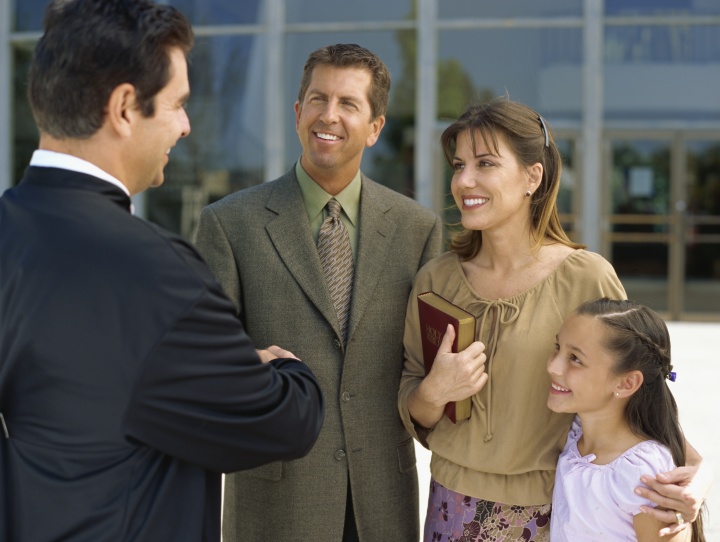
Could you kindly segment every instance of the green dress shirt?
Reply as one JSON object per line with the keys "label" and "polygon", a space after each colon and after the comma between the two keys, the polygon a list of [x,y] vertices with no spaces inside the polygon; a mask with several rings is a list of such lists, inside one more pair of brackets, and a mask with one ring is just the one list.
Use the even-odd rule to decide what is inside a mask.
{"label": "green dress shirt", "polygon": [[299,184],[310,223],[311,229],[316,245],[321,225],[327,214],[325,207],[329,200],[333,197],[338,200],[342,207],[341,220],[347,228],[354,259],[357,259],[357,252],[359,209],[361,186],[361,175],[360,170],[344,190],[334,197],[323,189],[307,174],[298,160],[295,167],[295,171]]}

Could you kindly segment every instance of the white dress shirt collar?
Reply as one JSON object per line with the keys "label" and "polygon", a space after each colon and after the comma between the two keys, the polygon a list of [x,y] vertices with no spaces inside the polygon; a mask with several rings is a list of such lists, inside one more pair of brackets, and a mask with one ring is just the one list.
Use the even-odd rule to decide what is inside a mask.
{"label": "white dress shirt collar", "polygon": [[93,176],[108,182],[120,188],[130,197],[129,191],[123,183],[97,166],[83,159],[67,154],[47,150],[37,149],[34,152],[30,161],[30,166],[41,167],[50,167],[68,170],[86,174]]}

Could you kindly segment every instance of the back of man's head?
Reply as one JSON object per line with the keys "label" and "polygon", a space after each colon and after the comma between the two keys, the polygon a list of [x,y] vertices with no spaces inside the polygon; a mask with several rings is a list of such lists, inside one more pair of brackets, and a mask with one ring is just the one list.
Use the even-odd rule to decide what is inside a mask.
{"label": "back of man's head", "polygon": [[143,116],[154,115],[154,97],[167,83],[170,78],[168,48],[177,47],[187,54],[193,46],[193,31],[187,18],[173,7],[156,4],[149,0],[53,0],[46,10],[43,35],[36,47],[29,73],[28,98],[39,130],[57,139],[74,138],[80,139],[92,136],[102,125],[105,107],[114,88],[123,83],[131,84],[135,87]]}

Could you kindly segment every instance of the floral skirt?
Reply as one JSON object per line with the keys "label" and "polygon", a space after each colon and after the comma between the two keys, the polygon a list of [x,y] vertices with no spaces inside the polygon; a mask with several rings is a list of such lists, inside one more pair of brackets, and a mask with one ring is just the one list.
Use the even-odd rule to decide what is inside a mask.
{"label": "floral skirt", "polygon": [[487,501],[466,496],[449,489],[431,479],[429,500],[424,532],[424,542],[481,542],[489,541],[518,542],[550,542],[550,504],[535,506],[520,506]]}

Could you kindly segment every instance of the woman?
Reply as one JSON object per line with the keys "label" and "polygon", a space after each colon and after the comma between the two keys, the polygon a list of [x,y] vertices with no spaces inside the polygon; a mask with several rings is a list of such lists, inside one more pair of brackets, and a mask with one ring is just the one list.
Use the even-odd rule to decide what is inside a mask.
{"label": "woman", "polygon": [[[403,422],[410,433],[433,452],[431,464],[432,479],[425,530],[425,541],[474,540],[549,540],[550,507],[556,463],[572,421],[572,414],[555,414],[545,406],[549,381],[545,367],[555,336],[565,317],[583,302],[601,297],[625,299],[625,292],[611,265],[602,257],[569,240],[559,222],[556,203],[561,171],[560,155],[542,117],[528,107],[502,98],[491,103],[471,107],[443,133],[441,141],[447,159],[453,169],[452,194],[462,214],[462,230],[452,241],[451,250],[426,265],[417,275],[408,306],[404,339],[406,358],[399,394],[399,406]],[[457,356],[448,353],[453,333],[446,336],[430,373],[425,378],[416,295],[431,290],[476,316],[476,342]],[[443,413],[446,402],[472,397],[471,417],[454,425]]]}

